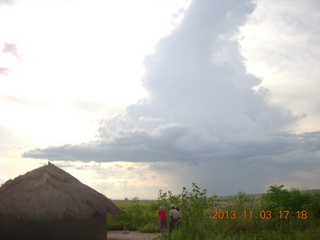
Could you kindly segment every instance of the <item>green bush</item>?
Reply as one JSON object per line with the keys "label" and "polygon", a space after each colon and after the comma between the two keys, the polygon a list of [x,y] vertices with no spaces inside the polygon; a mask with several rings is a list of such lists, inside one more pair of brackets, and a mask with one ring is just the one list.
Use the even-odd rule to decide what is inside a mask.
{"label": "green bush", "polygon": [[215,196],[208,197],[206,194],[207,192],[206,188],[202,190],[193,182],[191,191],[184,187],[181,194],[173,195],[171,191],[165,192],[159,191],[158,203],[166,207],[166,209],[170,209],[169,205],[173,204],[180,207],[181,213],[181,229],[170,234],[165,235],[165,239],[198,239],[196,238],[205,239],[206,234],[211,227],[211,221],[214,199],[217,197]]}
{"label": "green bush", "polygon": [[140,205],[138,198],[134,198],[129,206],[120,208],[120,213],[115,215],[108,214],[107,218],[108,230],[125,230],[123,229],[131,230],[136,230],[143,229],[146,225],[151,224],[155,225],[158,224],[157,210],[156,210],[154,205],[150,204],[145,206]]}
{"label": "green bush", "polygon": [[[271,240],[272,239],[319,239],[320,233],[320,192],[301,192],[297,189],[286,190],[283,185],[277,186],[271,186],[266,194],[259,198],[240,192],[233,198],[233,202],[223,203],[219,202],[215,202],[216,196],[207,196],[207,191],[199,187],[193,182],[191,191],[183,187],[181,194],[174,195],[171,191],[165,192],[159,190],[158,200],[142,206],[138,198],[133,199],[131,203],[124,208],[121,208],[120,214],[116,215],[108,215],[108,229],[123,230],[123,229],[136,230],[143,232],[159,232],[159,219],[157,212],[160,206],[164,206],[168,212],[171,204],[179,206],[181,211],[181,229],[175,229],[171,232],[167,230],[162,239],[162,234],[155,234],[151,239],[182,240],[193,240],[200,239],[209,240],[221,239],[228,240],[251,239]],[[278,211],[287,211],[294,212],[299,211],[300,217],[280,218]],[[221,211],[225,213],[223,217],[212,219],[213,211]],[[274,211],[271,218],[263,217],[266,211]],[[232,219],[231,211],[236,212],[239,217]],[[301,211],[307,211],[306,217],[302,220],[301,216]],[[263,213],[260,218],[259,212]],[[246,219],[244,216],[244,211],[246,214]],[[228,211],[229,217],[226,216]]]}

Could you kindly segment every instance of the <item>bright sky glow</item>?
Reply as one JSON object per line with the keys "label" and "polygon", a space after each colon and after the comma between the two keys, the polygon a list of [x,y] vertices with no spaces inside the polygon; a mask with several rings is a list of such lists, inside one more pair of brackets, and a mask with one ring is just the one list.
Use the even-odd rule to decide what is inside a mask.
{"label": "bright sky glow", "polygon": [[15,4],[9,5],[2,5],[0,9],[1,34],[0,45],[7,43],[14,43],[18,48],[19,57],[9,54],[0,54],[0,61],[6,68],[10,69],[9,76],[0,75],[1,79],[1,108],[3,113],[0,121],[0,125],[6,126],[19,135],[26,136],[36,145],[41,146],[69,142],[79,142],[93,139],[97,129],[96,122],[102,115],[112,115],[123,110],[129,104],[134,103],[140,98],[147,94],[141,85],[140,79],[144,71],[142,63],[145,55],[152,52],[154,44],[163,36],[169,33],[179,21],[179,16],[172,18],[177,9],[186,5],[187,1],[149,1],[141,0],[136,2],[120,1],[19,1]]}

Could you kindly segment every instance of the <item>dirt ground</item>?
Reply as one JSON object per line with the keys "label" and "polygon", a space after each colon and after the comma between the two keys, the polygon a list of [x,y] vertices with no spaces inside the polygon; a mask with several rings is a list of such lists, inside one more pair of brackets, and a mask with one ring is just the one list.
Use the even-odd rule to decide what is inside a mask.
{"label": "dirt ground", "polygon": [[111,240],[149,240],[153,233],[142,233],[135,231],[108,231],[107,236],[109,237],[106,239]]}

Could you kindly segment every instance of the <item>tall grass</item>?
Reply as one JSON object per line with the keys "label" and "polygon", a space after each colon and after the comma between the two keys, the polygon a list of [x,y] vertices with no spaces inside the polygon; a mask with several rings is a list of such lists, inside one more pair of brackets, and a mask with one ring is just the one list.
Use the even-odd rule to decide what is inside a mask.
{"label": "tall grass", "polygon": [[120,213],[116,215],[107,214],[107,219],[108,229],[111,230],[135,230],[133,231],[139,230],[142,232],[155,232],[159,231],[159,227],[158,218],[157,214],[158,208],[156,201],[153,201],[148,204],[143,203],[141,204],[139,198],[134,198],[129,204],[125,204],[125,207],[118,205],[120,209]]}
{"label": "tall grass", "polygon": [[[271,186],[267,194],[263,195],[261,199],[240,192],[236,195],[231,203],[227,203],[215,202],[216,196],[207,196],[207,191],[193,183],[191,191],[183,187],[181,194],[175,195],[170,191],[167,192],[159,191],[158,200],[144,206],[140,205],[137,198],[131,204],[121,211],[119,215],[108,216],[108,229],[122,229],[139,230],[145,232],[159,232],[159,220],[157,213],[159,206],[163,206],[169,211],[171,203],[181,208],[181,229],[166,232],[163,238],[167,240],[176,240],[180,239],[187,240],[206,239],[210,240],[221,239],[231,240],[236,239],[260,239],[264,240],[271,239],[319,239],[320,233],[320,193],[301,193],[297,188],[290,191],[283,189],[283,186]],[[279,211],[290,211],[290,215],[286,218],[284,212],[281,219]],[[304,214],[302,219],[302,211],[306,211],[308,214]],[[272,215],[268,215],[268,211],[272,211]],[[216,219],[212,219],[215,215]],[[153,239],[157,239],[156,235]]]}

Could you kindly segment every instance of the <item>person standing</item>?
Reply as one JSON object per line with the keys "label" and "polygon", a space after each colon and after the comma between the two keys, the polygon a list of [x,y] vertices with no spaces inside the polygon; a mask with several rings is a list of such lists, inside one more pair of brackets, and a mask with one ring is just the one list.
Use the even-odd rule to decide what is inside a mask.
{"label": "person standing", "polygon": [[167,213],[163,206],[161,206],[159,212],[158,210],[159,222],[160,220],[159,226],[162,233],[164,233],[166,231],[167,225]]}
{"label": "person standing", "polygon": [[180,214],[179,213],[176,209],[174,205],[171,205],[171,208],[169,212],[170,222],[170,232],[173,228],[174,230],[174,226],[180,218]]}
{"label": "person standing", "polygon": [[179,219],[177,221],[177,229],[180,229],[181,225],[181,217],[180,208],[177,206],[176,205],[176,209],[179,213]]}

